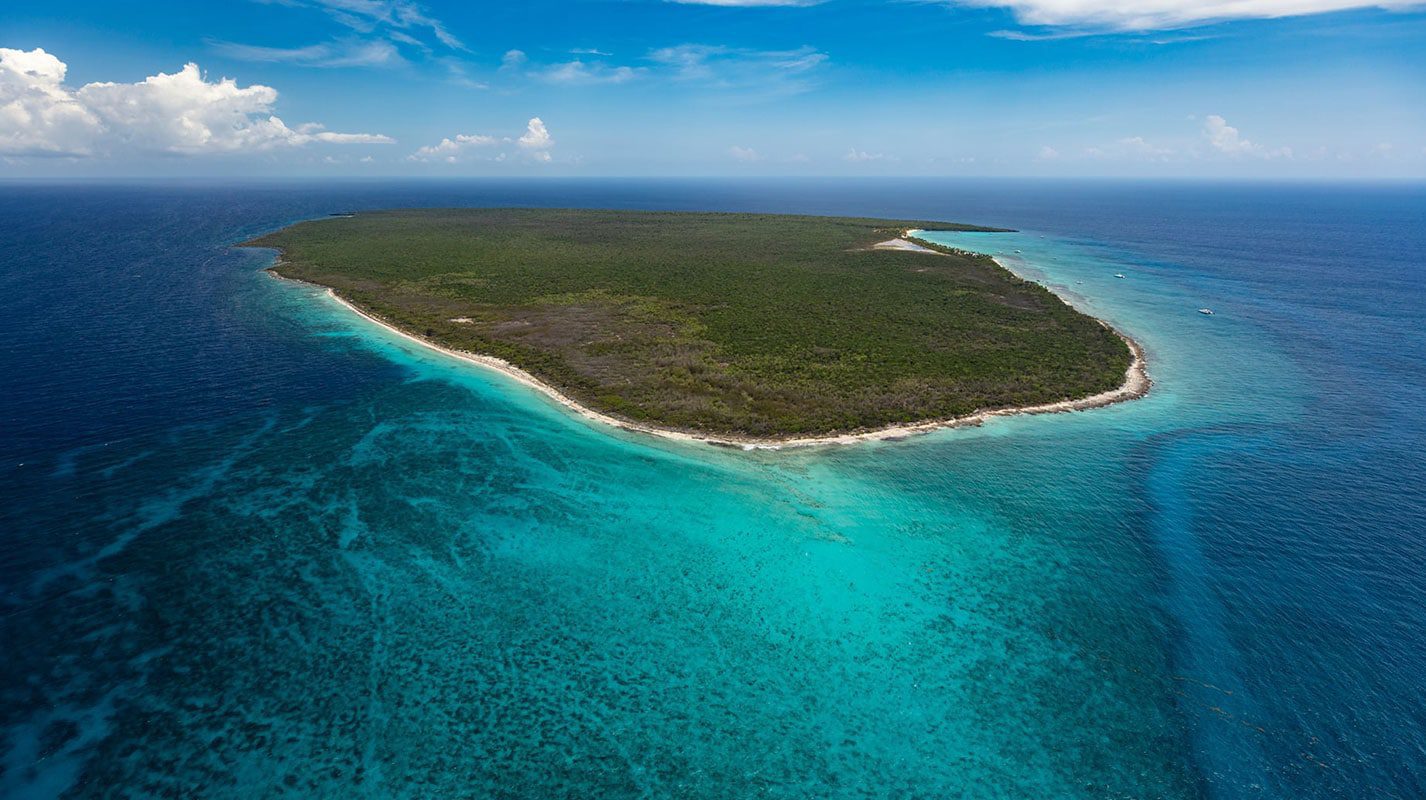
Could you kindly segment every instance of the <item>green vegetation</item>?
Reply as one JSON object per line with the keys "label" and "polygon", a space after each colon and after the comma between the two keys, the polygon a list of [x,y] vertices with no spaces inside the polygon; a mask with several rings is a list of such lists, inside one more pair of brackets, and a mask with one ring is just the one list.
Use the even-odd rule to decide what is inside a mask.
{"label": "green vegetation", "polygon": [[768,436],[841,432],[964,415],[977,410],[1037,404],[1096,394],[1120,385],[1132,354],[1117,335],[1032,282],[1021,280],[985,256],[939,247],[940,254],[867,249],[906,230],[988,230],[933,222],[773,215],[528,209],[443,209],[371,213],[301,223],[246,244],[283,250],[281,274],[334,288],[350,302],[442,346],[503,357],[596,409],[635,421],[708,433]]}

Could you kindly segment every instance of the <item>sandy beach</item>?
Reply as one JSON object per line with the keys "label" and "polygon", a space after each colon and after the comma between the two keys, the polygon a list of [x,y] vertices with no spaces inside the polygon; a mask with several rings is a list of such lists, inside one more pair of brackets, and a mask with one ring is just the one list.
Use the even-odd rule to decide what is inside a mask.
{"label": "sandy beach", "polygon": [[[539,392],[560,405],[584,418],[619,429],[680,441],[751,450],[797,448],[830,445],[848,445],[861,442],[894,440],[942,429],[977,426],[993,418],[1029,414],[1063,413],[1098,408],[1143,397],[1152,386],[1142,346],[1120,331],[1114,331],[1130,347],[1133,357],[1120,387],[1092,396],[1033,406],[985,410],[958,417],[895,425],[877,429],[824,436],[759,437],[711,434],[662,427],[625,420],[590,408],[517,366],[497,357],[448,348],[403,330],[352,303],[332,289],[281,275],[279,263],[266,271],[274,277],[321,288],[345,308],[396,335],[432,350],[500,373]],[[941,255],[935,251],[902,238],[876,244],[874,248],[906,250]],[[1113,330],[1112,326],[1100,319],[1101,324]]]}
{"label": "sandy beach", "polygon": [[937,251],[928,248],[904,238],[897,238],[873,244],[870,249],[883,250],[896,250],[926,253],[940,255]]}

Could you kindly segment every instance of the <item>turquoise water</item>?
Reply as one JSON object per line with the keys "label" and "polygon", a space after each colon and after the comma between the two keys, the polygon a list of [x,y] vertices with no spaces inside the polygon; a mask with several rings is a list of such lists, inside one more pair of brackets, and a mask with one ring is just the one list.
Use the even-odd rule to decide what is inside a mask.
{"label": "turquoise water", "polygon": [[[606,183],[518,186],[32,188],[0,240],[10,336],[0,356],[17,384],[6,401],[0,631],[8,651],[0,694],[0,796],[1200,797],[1413,796],[1423,785],[1421,542],[1422,361],[1420,231],[1365,268],[1349,258],[1377,219],[1421,219],[1421,193],[1367,192],[1354,218],[1325,197],[1283,220],[1266,210],[1232,228],[1203,232],[1224,210],[1222,191],[1187,188],[858,186],[861,206],[829,205],[827,187]],[[898,441],[785,452],[742,452],[656,440],[587,423],[520,385],[417,347],[354,316],[315,290],[265,277],[269,256],[225,245],[294,219],[365,206],[520,202],[555,205],[736,208],[937,217],[1025,228],[1021,234],[935,234],[936,240],[991,253],[1133,335],[1146,347],[1156,388],[1147,399],[1090,412],[1015,418]],[[1098,197],[1101,207],[1066,215],[1064,196]],[[1380,398],[1363,391],[1385,374],[1396,388]],[[1253,207],[1272,207],[1240,187],[1228,194]],[[1289,222],[1305,215],[1315,224],[1308,239]]]}

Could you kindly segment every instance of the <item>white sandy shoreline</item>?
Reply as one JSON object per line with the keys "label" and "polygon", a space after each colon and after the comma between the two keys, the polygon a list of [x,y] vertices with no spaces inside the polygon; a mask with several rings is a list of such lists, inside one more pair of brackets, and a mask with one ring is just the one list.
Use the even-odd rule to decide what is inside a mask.
{"label": "white sandy shoreline", "polygon": [[1093,396],[1033,406],[980,411],[956,418],[895,425],[867,431],[825,436],[797,437],[752,437],[706,434],[633,422],[594,410],[580,403],[553,386],[501,358],[448,348],[403,330],[360,308],[330,288],[283,276],[278,271],[279,262],[266,271],[274,277],[324,289],[335,301],[356,314],[398,336],[451,357],[496,371],[543,394],[565,408],[585,418],[620,429],[680,441],[746,449],[774,449],[853,444],[861,442],[894,440],[941,429],[977,426],[995,417],[1029,414],[1061,413],[1097,408],[1142,397],[1149,391],[1152,382],[1147,373],[1144,351],[1138,343],[1100,319],[1100,324],[1114,331],[1130,348],[1133,357],[1122,384],[1117,388]]}

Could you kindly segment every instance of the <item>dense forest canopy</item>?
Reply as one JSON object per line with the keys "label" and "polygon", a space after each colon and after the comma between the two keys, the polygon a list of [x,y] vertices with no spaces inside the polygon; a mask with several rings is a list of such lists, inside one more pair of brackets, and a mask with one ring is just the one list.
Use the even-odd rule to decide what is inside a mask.
{"label": "dense forest canopy", "polygon": [[440,209],[375,212],[304,222],[247,243],[282,250],[280,274],[327,286],[365,310],[439,345],[504,358],[595,409],[634,421],[676,429],[757,437],[840,433],[1094,395],[1119,386],[1132,357],[1125,342],[1098,321],[1071,308],[1042,286],[1017,277],[987,257],[921,242],[936,253],[872,249],[872,245],[912,230],[989,230],[927,221],[744,214],[531,209]]}

